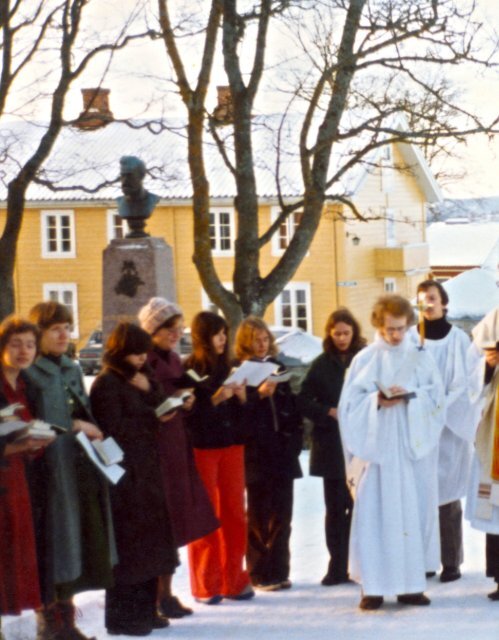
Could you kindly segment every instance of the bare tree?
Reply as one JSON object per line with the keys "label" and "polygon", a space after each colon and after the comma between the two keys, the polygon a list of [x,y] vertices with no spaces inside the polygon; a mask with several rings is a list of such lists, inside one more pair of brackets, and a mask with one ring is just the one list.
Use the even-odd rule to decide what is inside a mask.
{"label": "bare tree", "polygon": [[[429,159],[437,147],[447,148],[446,141],[461,140],[475,133],[496,131],[498,119],[487,123],[461,106],[454,86],[448,81],[449,70],[470,63],[484,70],[494,64],[498,42],[488,43],[481,37],[485,27],[475,18],[475,3],[450,0],[321,0],[257,0],[245,3],[234,0],[212,0],[202,32],[197,23],[189,35],[185,14],[181,26],[172,19],[167,0],[158,0],[161,33],[187,115],[188,153],[193,192],[194,224],[194,262],[205,290],[234,326],[248,313],[261,315],[294,275],[317,231],[326,200],[333,197],[346,205],[354,217],[364,218],[340,187],[341,179],[359,163],[368,162],[375,149],[398,141],[421,145]],[[253,151],[256,124],[255,104],[262,84],[268,85],[273,77],[274,89],[289,97],[280,122],[270,122],[277,140],[275,158],[276,193],[280,194],[285,130],[297,132],[292,141],[301,176],[302,192],[291,204],[280,196],[281,214],[261,236],[258,231],[258,192]],[[234,292],[225,289],[216,271],[209,237],[209,211],[210,193],[204,149],[207,124],[236,185],[237,236],[235,246]],[[221,129],[205,105],[216,58],[221,54],[230,91],[233,120]],[[300,209],[303,213],[288,247],[268,274],[262,274],[259,265],[260,251],[291,213]],[[266,67],[267,48],[278,29],[285,34],[294,55]],[[195,34],[204,33],[197,76],[193,82],[185,68],[192,69],[192,53],[182,53],[182,46]],[[332,152],[339,146],[350,149],[339,163],[331,163]]]}
{"label": "bare tree", "polygon": [[[88,65],[99,55],[106,54],[110,56],[136,38],[144,37],[145,34],[128,35],[129,23],[120,26],[113,38],[106,42],[99,40],[97,28],[90,39],[81,26],[91,0],[3,0],[0,4],[0,22],[2,65],[0,77],[0,114],[12,117],[15,113],[16,106],[7,112],[9,99],[25,85],[29,84],[28,101],[32,103],[47,98],[49,115],[47,126],[40,127],[40,134],[33,146],[29,157],[19,163],[15,175],[8,176],[6,221],[0,240],[0,319],[13,312],[15,305],[13,275],[19,235],[22,225],[27,189],[37,176],[48,157],[64,125],[64,105],[69,89],[76,79],[81,77]],[[26,80],[28,74],[39,78],[43,74],[45,85],[37,90],[37,80]],[[1,153],[8,153],[8,149],[2,149]]]}

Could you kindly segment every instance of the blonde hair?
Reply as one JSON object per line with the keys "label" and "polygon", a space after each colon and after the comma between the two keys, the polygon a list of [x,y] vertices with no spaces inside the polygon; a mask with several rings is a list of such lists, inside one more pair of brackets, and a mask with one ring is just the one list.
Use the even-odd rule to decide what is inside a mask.
{"label": "blonde hair", "polygon": [[378,329],[384,326],[385,315],[388,314],[397,317],[405,317],[407,320],[407,327],[413,324],[415,320],[414,311],[409,301],[405,298],[396,294],[388,294],[379,298],[374,305],[371,315],[371,322],[374,327]]}
{"label": "blonde hair", "polygon": [[278,351],[276,346],[274,337],[267,325],[261,318],[254,316],[248,316],[240,324],[235,337],[235,353],[238,360],[243,361],[254,357],[253,347],[253,343],[256,333],[263,331],[267,333],[269,337],[269,348],[268,355],[272,356],[276,356]]}

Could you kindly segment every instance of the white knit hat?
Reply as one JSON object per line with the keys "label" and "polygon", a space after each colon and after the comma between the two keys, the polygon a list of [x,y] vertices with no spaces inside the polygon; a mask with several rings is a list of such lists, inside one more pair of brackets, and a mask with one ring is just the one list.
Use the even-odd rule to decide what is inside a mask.
{"label": "white knit hat", "polygon": [[169,319],[176,315],[183,315],[181,309],[174,303],[164,298],[158,297],[154,297],[149,300],[147,304],[141,308],[138,314],[138,318],[141,326],[145,331],[152,335]]}

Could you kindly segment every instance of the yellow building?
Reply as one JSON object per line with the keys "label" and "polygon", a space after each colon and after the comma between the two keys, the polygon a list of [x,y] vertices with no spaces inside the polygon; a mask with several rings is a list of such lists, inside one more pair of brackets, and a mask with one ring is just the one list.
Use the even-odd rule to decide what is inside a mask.
{"label": "yellow building", "polygon": [[[319,229],[308,253],[293,279],[267,311],[266,320],[271,324],[302,327],[321,337],[328,314],[339,305],[347,305],[361,321],[367,336],[371,336],[369,317],[373,301],[385,291],[395,291],[407,296],[415,294],[415,284],[429,272],[428,250],[425,233],[426,204],[440,199],[439,189],[417,149],[407,144],[397,144],[380,151],[377,168],[359,169],[350,184],[350,197],[369,222],[354,221],[345,206],[331,199],[326,206]],[[76,186],[72,190],[55,193],[36,185],[30,189],[19,244],[15,277],[17,311],[24,315],[40,299],[55,298],[71,306],[75,317],[74,337],[80,345],[101,322],[102,290],[102,251],[111,239],[123,233],[123,224],[116,214],[115,198],[121,194],[117,180],[94,196]],[[124,133],[117,122],[95,131],[66,130],[46,167],[47,177],[60,175],[62,163],[69,167],[60,184],[97,184],[105,166],[117,177],[119,156],[130,153],[145,159],[148,168],[158,165],[160,156],[164,165],[157,173],[157,182],[147,184],[147,189],[163,195],[146,227],[150,235],[162,237],[172,246],[178,302],[184,310],[187,323],[200,308],[209,308],[211,303],[203,291],[191,258],[193,253],[192,212],[188,179],[178,180],[171,186],[175,170],[179,170],[179,163],[172,158],[172,150],[159,136],[146,143],[134,131]],[[212,183],[212,246],[218,273],[223,283],[231,286],[235,224],[233,196],[223,185],[214,189]],[[271,268],[291,237],[298,213],[281,226],[279,234],[261,251],[261,268],[263,275]],[[268,195],[260,202],[260,223],[262,233],[277,213],[276,199]],[[98,171],[85,168],[96,163],[95,157],[102,165]],[[6,205],[3,201],[0,220],[3,225]],[[410,171],[394,171],[395,166],[410,167]],[[183,139],[176,144],[186,147]]]}

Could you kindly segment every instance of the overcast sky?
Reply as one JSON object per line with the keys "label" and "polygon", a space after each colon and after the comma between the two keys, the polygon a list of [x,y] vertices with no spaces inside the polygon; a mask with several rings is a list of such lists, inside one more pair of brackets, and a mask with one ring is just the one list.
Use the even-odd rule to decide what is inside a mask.
{"label": "overcast sky", "polygon": [[[179,111],[180,103],[171,97],[172,85],[166,82],[168,64],[162,43],[141,41],[140,45],[131,48],[118,59],[116,69],[107,77],[102,85],[111,89],[111,108],[117,118],[137,117],[160,112],[170,115],[176,112],[183,115],[183,110]],[[490,140],[485,136],[476,136],[455,149],[456,159],[449,162],[449,168],[454,163],[458,170],[465,164],[468,174],[467,178],[450,185],[441,184],[446,197],[476,197],[494,195],[499,196],[498,172],[499,150],[499,139]],[[463,104],[471,110],[476,110],[490,122],[499,114],[499,70],[488,70],[486,76],[481,76],[474,67],[468,69],[461,67],[448,73],[464,92]],[[122,24],[124,20],[130,17],[133,7],[137,7],[137,0],[106,0],[106,2],[92,2],[89,7],[93,14],[92,27],[102,33],[111,24]],[[82,107],[80,89],[86,86],[96,86],[100,83],[102,71],[101,65],[91,66],[86,76],[73,86],[67,101],[67,117],[76,117]],[[476,0],[484,15],[489,32],[497,32],[499,28],[499,0]],[[218,73],[213,74],[213,89],[207,100],[208,107],[212,108],[215,103],[215,85],[227,83],[220,63]],[[198,59],[193,56],[192,71],[197,70]],[[267,60],[271,60],[277,49],[268,52]],[[156,0],[138,0],[151,3],[156,8]],[[266,96],[267,106],[273,102]],[[195,0],[191,0],[186,6],[192,6]]]}

